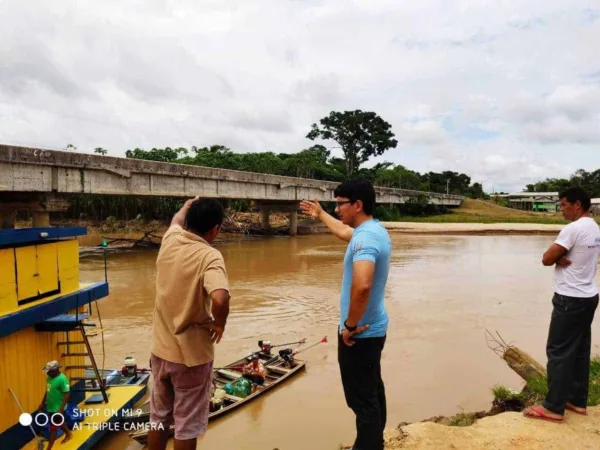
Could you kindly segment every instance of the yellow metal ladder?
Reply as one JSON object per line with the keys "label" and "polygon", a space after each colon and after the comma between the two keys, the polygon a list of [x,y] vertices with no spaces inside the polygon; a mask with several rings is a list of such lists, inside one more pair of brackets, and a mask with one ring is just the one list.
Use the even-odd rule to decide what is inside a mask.
{"label": "yellow metal ladder", "polygon": [[[80,313],[75,315],[71,314],[63,314],[47,320],[36,325],[36,331],[65,332],[66,340],[57,342],[58,347],[64,347],[65,351],[61,355],[62,358],[68,358],[85,357],[89,358],[90,364],[65,364],[65,370],[71,370],[84,369],[86,372],[92,369],[93,375],[86,374],[82,377],[69,377],[70,380],[77,381],[91,382],[92,386],[81,389],[78,388],[72,389],[73,392],[90,391],[100,392],[105,403],[108,403],[108,398],[107,391],[108,387],[99,370],[89,340],[89,336],[98,335],[104,331],[98,330],[94,333],[88,334],[85,327],[94,327],[94,324],[84,323],[83,320],[89,315]],[[69,333],[73,331],[78,331],[81,335],[81,340],[70,340]],[[72,346],[81,345],[85,345],[85,352],[72,351]]]}

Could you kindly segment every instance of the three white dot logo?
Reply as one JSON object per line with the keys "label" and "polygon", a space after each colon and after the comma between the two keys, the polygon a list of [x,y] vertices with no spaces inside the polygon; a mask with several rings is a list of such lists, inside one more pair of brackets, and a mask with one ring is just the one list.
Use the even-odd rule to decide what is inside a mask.
{"label": "three white dot logo", "polygon": [[[40,413],[35,416],[35,423],[37,426],[44,427],[50,423],[54,426],[58,427],[62,426],[65,422],[65,417],[61,414],[53,414],[50,416],[44,413]],[[24,426],[29,426],[34,422],[32,415],[28,413],[22,413],[19,417],[19,423]]]}
{"label": "three white dot logo", "polygon": [[22,413],[19,417],[19,421],[21,425],[25,426],[29,426],[32,424],[33,420],[33,418],[31,414],[27,413]]}

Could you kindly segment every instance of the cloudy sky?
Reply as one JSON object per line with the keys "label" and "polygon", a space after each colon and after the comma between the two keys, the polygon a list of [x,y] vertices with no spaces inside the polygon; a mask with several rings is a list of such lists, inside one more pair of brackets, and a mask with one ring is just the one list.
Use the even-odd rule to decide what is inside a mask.
{"label": "cloudy sky", "polygon": [[0,143],[63,149],[70,142],[84,152],[100,146],[121,157],[128,148],[224,144],[239,152],[294,152],[312,145],[305,137],[310,125],[333,110],[371,109],[391,123],[400,145],[379,158],[423,172],[449,170],[465,172],[489,191],[520,191],[527,183],[549,177],[567,176],[578,168],[600,169],[600,1],[566,0],[229,0],[60,2],[0,0]]}

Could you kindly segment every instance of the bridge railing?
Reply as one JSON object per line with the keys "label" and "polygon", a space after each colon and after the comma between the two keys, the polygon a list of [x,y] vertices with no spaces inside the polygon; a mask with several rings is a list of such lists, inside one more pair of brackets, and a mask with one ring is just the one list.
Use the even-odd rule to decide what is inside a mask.
{"label": "bridge railing", "polygon": [[[334,201],[333,192],[340,182],[301,178],[181,164],[32,148],[0,145],[0,192],[37,192],[107,194],[112,195],[146,195],[184,197],[201,191],[208,196],[227,198],[243,198],[290,201],[316,197],[323,201]],[[375,186],[379,201],[386,203],[404,203],[409,197],[426,196],[433,202],[458,206],[465,197],[457,195]]]}

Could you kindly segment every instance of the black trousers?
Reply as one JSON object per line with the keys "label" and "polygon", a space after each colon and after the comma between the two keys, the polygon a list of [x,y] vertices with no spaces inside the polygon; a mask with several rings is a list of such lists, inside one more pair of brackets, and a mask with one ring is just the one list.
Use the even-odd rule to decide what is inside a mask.
{"label": "black trousers", "polygon": [[247,379],[251,382],[258,385],[264,385],[264,380],[265,379],[258,375],[243,375],[243,377]]}
{"label": "black trousers", "polygon": [[357,435],[352,450],[383,450],[384,446],[383,434],[386,422],[386,402],[384,385],[381,375],[381,355],[387,337],[365,338],[354,338],[355,344],[350,347],[346,346],[339,334],[338,339],[338,359],[344,392],[347,404],[353,411],[356,417],[356,425]]}
{"label": "black trousers", "polygon": [[564,414],[565,404],[569,402],[575,406],[586,408],[588,395],[591,345],[591,326],[599,300],[598,295],[590,298],[578,298],[555,294],[553,298],[553,309],[547,344],[547,362],[548,385],[549,391],[543,404],[546,409],[558,414]]}

